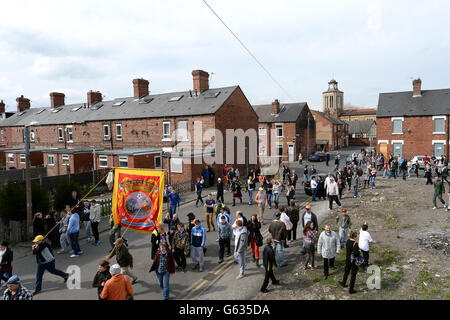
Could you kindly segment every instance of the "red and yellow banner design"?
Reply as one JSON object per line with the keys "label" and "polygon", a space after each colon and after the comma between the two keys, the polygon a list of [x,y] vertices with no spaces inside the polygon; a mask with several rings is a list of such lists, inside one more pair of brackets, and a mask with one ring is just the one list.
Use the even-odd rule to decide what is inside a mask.
{"label": "red and yellow banner design", "polygon": [[114,221],[117,224],[144,233],[149,233],[153,231],[157,223],[162,220],[162,213],[164,189],[164,171],[157,170],[131,169],[115,168],[113,197],[112,206]]}

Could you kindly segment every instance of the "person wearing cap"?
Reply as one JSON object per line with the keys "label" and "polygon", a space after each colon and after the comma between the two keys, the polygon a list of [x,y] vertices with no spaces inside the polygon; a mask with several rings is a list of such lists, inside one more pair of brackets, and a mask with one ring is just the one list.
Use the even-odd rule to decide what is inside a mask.
{"label": "person wearing cap", "polygon": [[268,230],[271,235],[274,242],[274,250],[277,252],[280,266],[281,267],[287,266],[287,264],[284,260],[283,255],[283,241],[285,241],[287,235],[287,231],[285,223],[284,223],[280,220],[281,216],[281,215],[280,211],[275,214],[275,218],[270,225]]}
{"label": "person wearing cap", "polygon": [[51,273],[59,276],[63,278],[66,283],[70,274],[64,272],[60,270],[55,268],[55,259],[52,250],[50,246],[42,235],[37,235],[33,241],[32,251],[34,255],[36,255],[37,268],[36,277],[36,283],[35,290],[33,295],[39,294],[41,291],[43,275],[46,270]]}
{"label": "person wearing cap", "polygon": [[[301,218],[302,226],[303,230],[304,229],[307,223],[307,222],[312,221],[314,225],[314,229],[318,232],[318,222],[317,217],[311,210],[311,206],[309,205],[307,205],[305,209],[307,210],[302,214]],[[302,248],[302,254],[305,255],[307,251],[305,242],[303,239]]]}
{"label": "person wearing cap", "polygon": [[158,251],[156,255],[153,263],[149,272],[155,271],[156,274],[159,281],[160,286],[163,291],[163,299],[168,301],[170,291],[169,284],[170,276],[176,272],[174,258],[171,251],[168,248],[167,243],[161,243]]}
{"label": "person wearing cap", "polygon": [[197,195],[196,203],[196,207],[198,207],[198,203],[199,201],[203,204],[202,196],[203,184],[201,182],[200,178],[197,178],[197,181],[195,185],[195,191]]}
{"label": "person wearing cap", "polygon": [[264,189],[261,187],[260,186],[258,192],[255,197],[255,201],[257,204],[259,209],[259,213],[258,220],[263,226],[264,224],[264,218],[263,218],[265,206],[266,206],[267,200],[266,194],[264,193]]}
{"label": "person wearing cap", "polygon": [[101,300],[125,300],[129,297],[133,297],[133,290],[131,285],[130,280],[121,273],[121,268],[119,264],[115,264],[111,266],[109,270],[112,277],[108,280],[106,282],[100,296]]}
{"label": "person wearing cap", "polygon": [[218,178],[217,181],[217,186],[216,184],[217,189],[217,193],[216,197],[217,203],[220,200],[223,204],[224,200],[224,190],[225,186],[224,183],[221,178]]}
{"label": "person wearing cap", "polygon": [[191,257],[193,261],[194,265],[191,269],[196,270],[198,267],[201,273],[204,269],[204,248],[206,241],[206,233],[202,225],[198,219],[195,220],[195,225],[192,229],[190,237],[190,242],[191,248],[190,246]]}
{"label": "person wearing cap", "polygon": [[0,245],[0,285],[2,280],[6,281],[5,282],[11,277],[12,273],[13,265],[12,267],[13,255],[13,251],[8,247],[9,243],[5,241],[2,241]]}
{"label": "person wearing cap", "polygon": [[184,272],[186,272],[186,257],[189,255],[190,245],[189,233],[186,231],[183,223],[179,222],[177,226],[177,230],[174,235],[171,244],[172,252],[174,256],[175,261],[177,265],[177,269],[181,269]]}
{"label": "person wearing cap", "polygon": [[351,219],[347,212],[347,208],[342,208],[342,212],[336,217],[336,223],[339,227],[339,237],[340,239],[341,247],[342,249],[345,245],[347,240],[348,233],[351,226]]}
{"label": "person wearing cap", "polygon": [[110,259],[114,256],[116,256],[117,263],[119,264],[121,273],[127,275],[133,279],[132,284],[135,284],[137,281],[137,277],[130,271],[133,267],[133,258],[124,244],[122,238],[118,238],[114,243],[115,246],[111,252],[106,258],[105,260],[109,262]]}
{"label": "person wearing cap", "polygon": [[29,290],[20,283],[20,278],[16,275],[14,275],[9,278],[7,282],[6,281],[7,288],[4,292],[3,296],[3,300],[33,300],[33,296]]}

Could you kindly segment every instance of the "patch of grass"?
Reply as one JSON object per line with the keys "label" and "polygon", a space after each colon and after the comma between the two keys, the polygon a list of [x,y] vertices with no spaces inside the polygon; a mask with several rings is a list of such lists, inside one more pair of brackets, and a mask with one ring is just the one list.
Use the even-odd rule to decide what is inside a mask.
{"label": "patch of grass", "polygon": [[373,262],[373,264],[381,266],[389,266],[396,262],[400,259],[400,255],[398,251],[398,250],[393,249],[390,245],[381,245],[377,248],[375,245],[371,250],[371,252],[375,253],[377,257]]}
{"label": "patch of grass", "polygon": [[400,226],[400,222],[397,216],[398,215],[396,215],[392,213],[386,213],[383,218],[387,226],[387,228],[392,230],[394,229],[398,229]]}
{"label": "patch of grass", "polygon": [[[417,279],[414,282],[412,289],[419,293],[424,299],[435,299],[439,297],[441,293],[441,289],[442,283],[439,281],[433,278],[431,274],[435,270],[431,270],[425,265],[419,272]],[[446,299],[450,298],[448,293],[445,295]],[[444,284],[444,288],[446,288],[446,284]]]}

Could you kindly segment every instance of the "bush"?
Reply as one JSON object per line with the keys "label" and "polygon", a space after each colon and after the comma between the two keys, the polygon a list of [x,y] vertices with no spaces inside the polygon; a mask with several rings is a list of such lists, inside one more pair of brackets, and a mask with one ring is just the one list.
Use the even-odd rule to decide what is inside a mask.
{"label": "bush", "polygon": [[11,220],[15,221],[26,220],[26,192],[25,188],[22,184],[15,182],[8,182],[8,184],[1,189],[0,194],[0,216],[3,221],[7,223]]}
{"label": "bush", "polygon": [[80,193],[81,189],[80,185],[76,182],[75,181],[66,179],[59,184],[56,189],[54,199],[54,209],[58,211],[60,211],[64,209],[68,199],[71,197],[71,191],[76,190],[78,194],[78,196],[81,200],[82,195]]}

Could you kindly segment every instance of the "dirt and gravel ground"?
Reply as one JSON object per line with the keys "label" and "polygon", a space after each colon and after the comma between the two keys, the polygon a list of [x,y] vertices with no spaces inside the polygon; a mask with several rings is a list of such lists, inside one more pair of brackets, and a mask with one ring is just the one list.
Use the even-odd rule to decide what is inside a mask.
{"label": "dirt and gravel ground", "polygon": [[[255,299],[292,299],[296,300],[315,299],[345,300],[390,299],[450,299],[450,250],[449,245],[450,213],[443,209],[442,203],[438,205],[438,209],[432,210],[433,187],[425,184],[425,178],[411,178],[405,181],[401,179],[384,179],[378,176],[375,189],[362,189],[359,198],[353,198],[353,193],[347,192],[342,199],[343,207],[347,208],[352,220],[353,228],[358,231],[363,222],[368,222],[371,236],[377,243],[370,246],[370,264],[379,266],[381,270],[381,289],[368,289],[366,282],[370,274],[358,271],[356,283],[357,294],[349,295],[348,290],[341,287],[337,282],[342,279],[345,260],[345,248],[336,258],[336,269],[332,270],[327,280],[323,280],[322,258],[316,255],[316,271],[303,270],[304,257],[299,253],[297,260],[298,266],[292,271],[285,274],[275,271],[275,275],[281,279],[282,286],[269,286],[269,293],[256,295]],[[335,209],[329,216],[322,225],[322,229],[326,222],[331,223],[333,230],[337,231],[335,217],[337,213]],[[443,200],[448,201],[447,194]]]}

